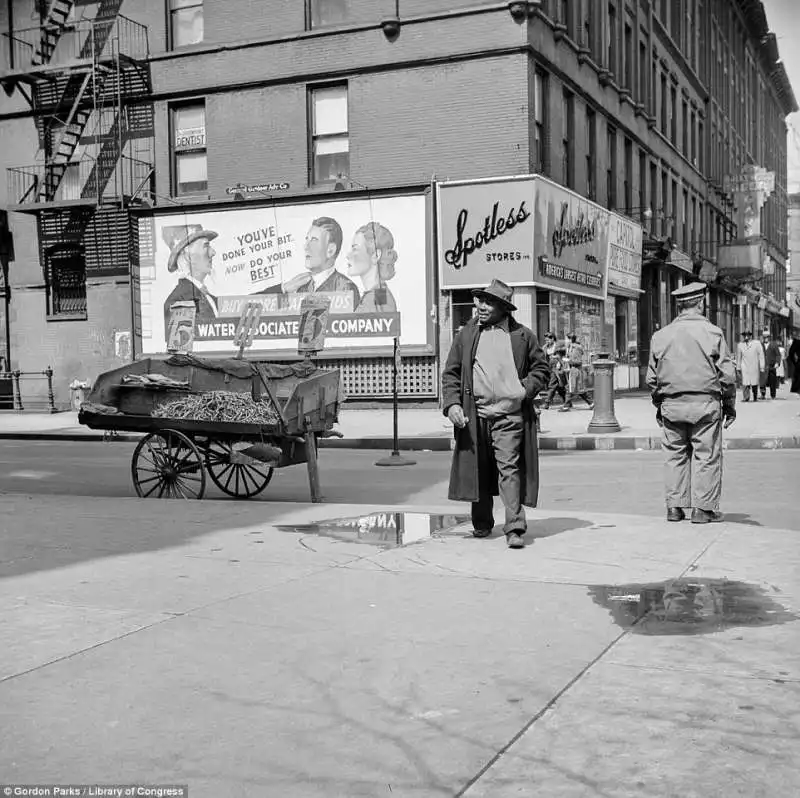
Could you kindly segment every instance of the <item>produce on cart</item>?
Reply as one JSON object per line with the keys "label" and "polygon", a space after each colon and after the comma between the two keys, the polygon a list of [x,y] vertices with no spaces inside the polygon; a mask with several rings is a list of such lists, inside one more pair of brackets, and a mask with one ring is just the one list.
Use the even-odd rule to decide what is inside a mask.
{"label": "produce on cart", "polygon": [[206,485],[206,473],[223,492],[240,499],[259,495],[268,485],[275,468],[307,463],[312,502],[321,501],[317,460],[317,438],[334,434],[340,404],[340,371],[322,369],[309,360],[294,364],[258,363],[241,359],[211,359],[183,353],[161,358],[145,358],[99,376],[79,413],[79,422],[95,430],[145,432],[132,457],[132,481],[139,497],[174,498],[202,498]]}

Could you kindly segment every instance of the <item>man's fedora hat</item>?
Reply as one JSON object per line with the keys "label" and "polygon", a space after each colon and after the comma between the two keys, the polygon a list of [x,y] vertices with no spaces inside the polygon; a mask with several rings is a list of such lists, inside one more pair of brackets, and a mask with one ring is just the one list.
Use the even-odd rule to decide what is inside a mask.
{"label": "man's fedora hat", "polygon": [[671,295],[680,301],[688,301],[702,297],[706,294],[707,287],[706,283],[700,282],[692,282],[671,292]]}
{"label": "man's fedora hat", "polygon": [[173,226],[164,228],[162,236],[166,243],[170,246],[171,250],[167,264],[168,271],[173,272],[177,270],[177,259],[182,251],[196,240],[203,239],[213,240],[218,236],[217,232],[203,229],[201,225],[191,225]]}
{"label": "man's fedora hat", "polygon": [[513,289],[503,282],[497,279],[493,279],[490,285],[484,289],[472,289],[472,296],[487,297],[495,300],[499,300],[508,310],[513,311],[517,310],[516,306],[511,302],[513,295]]}

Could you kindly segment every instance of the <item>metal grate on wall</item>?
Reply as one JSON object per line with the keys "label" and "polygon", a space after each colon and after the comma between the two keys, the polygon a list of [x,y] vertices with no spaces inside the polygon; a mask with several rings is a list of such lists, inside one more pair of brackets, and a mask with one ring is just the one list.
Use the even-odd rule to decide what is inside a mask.
{"label": "metal grate on wall", "polygon": [[[365,358],[361,359],[326,360],[319,363],[323,368],[340,368],[342,376],[342,388],[347,398],[388,398],[392,396],[392,358]],[[398,396],[410,398],[438,398],[438,371],[435,356],[408,356],[401,359],[401,365],[398,375]]]}

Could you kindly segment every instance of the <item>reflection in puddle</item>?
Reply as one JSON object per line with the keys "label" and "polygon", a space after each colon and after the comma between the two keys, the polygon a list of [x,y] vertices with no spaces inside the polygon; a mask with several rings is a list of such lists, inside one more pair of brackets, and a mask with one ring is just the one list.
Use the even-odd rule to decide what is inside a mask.
{"label": "reflection in puddle", "polygon": [[768,626],[795,621],[799,617],[780,605],[758,585],[721,579],[685,578],[656,583],[589,587],[590,594],[596,603],[609,609],[616,623],[636,633],[645,635],[700,634],[717,632],[731,627]]}
{"label": "reflection in puddle", "polygon": [[352,517],[328,519],[313,523],[292,525],[276,525],[279,530],[327,537],[343,541],[364,543],[385,548],[392,548],[447,534],[453,534],[456,527],[470,522],[470,515],[456,515],[404,512],[378,512]]}

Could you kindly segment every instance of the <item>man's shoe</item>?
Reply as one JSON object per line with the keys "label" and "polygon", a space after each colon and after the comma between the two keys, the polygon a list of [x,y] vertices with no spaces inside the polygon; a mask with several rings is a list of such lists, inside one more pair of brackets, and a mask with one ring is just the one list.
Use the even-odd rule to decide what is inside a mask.
{"label": "man's shoe", "polygon": [[684,520],[686,516],[684,510],[680,508],[671,507],[667,509],[667,521],[672,522],[679,522]]}
{"label": "man's shoe", "polygon": [[595,406],[595,404],[594,402],[590,402],[589,404],[588,402],[588,410],[593,410]]}
{"label": "man's shoe", "polygon": [[542,409],[545,410],[549,410],[551,405],[549,404],[551,403],[547,402],[543,404]]}
{"label": "man's shoe", "polygon": [[472,535],[476,538],[484,538],[489,537],[492,533],[492,528],[487,529],[473,529]]}
{"label": "man's shoe", "polygon": [[511,532],[506,535],[507,543],[508,548],[517,549],[521,549],[525,547],[524,541],[521,535],[515,532]]}
{"label": "man's shoe", "polygon": [[708,511],[696,508],[692,510],[691,523],[696,524],[700,524],[720,522],[724,519],[722,513],[715,511]]}
{"label": "man's shoe", "polygon": [[571,410],[571,406],[566,405],[562,405],[559,409],[559,412],[568,412]]}

